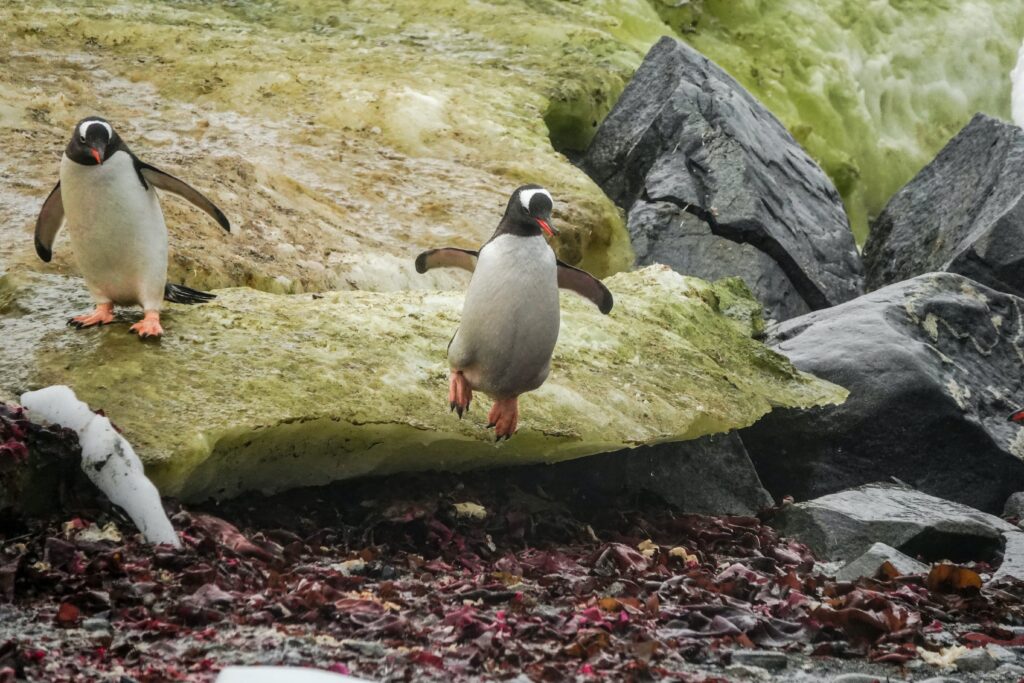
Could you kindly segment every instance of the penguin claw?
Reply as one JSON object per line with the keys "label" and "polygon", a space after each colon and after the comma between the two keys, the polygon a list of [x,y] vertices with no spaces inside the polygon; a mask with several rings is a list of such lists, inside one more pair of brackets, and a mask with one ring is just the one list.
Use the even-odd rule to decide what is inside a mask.
{"label": "penguin claw", "polygon": [[509,399],[499,399],[495,401],[488,416],[488,428],[494,427],[496,430],[496,442],[509,438],[514,434],[517,429],[518,421],[518,404],[517,397]]}
{"label": "penguin claw", "polygon": [[68,325],[77,329],[83,329],[89,327],[107,324],[113,322],[113,304],[98,304],[92,313],[76,316],[69,319],[67,323]]}
{"label": "penguin claw", "polygon": [[163,330],[159,320],[159,313],[154,311],[147,311],[142,320],[134,324],[130,327],[130,331],[138,334],[139,338],[143,340],[162,336]]}
{"label": "penguin claw", "polygon": [[449,396],[450,411],[458,413],[459,419],[462,419],[464,413],[468,413],[472,398],[472,390],[468,381],[462,372],[453,370],[450,377]]}

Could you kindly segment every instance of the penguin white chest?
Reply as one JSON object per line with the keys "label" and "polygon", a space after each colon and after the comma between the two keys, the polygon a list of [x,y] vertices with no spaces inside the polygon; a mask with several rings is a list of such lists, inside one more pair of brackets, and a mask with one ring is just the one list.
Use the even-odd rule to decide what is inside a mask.
{"label": "penguin white chest", "polygon": [[525,237],[507,234],[496,238],[482,249],[466,296],[460,327],[449,349],[449,361],[452,367],[462,369],[474,388],[497,397],[510,397],[538,388],[547,377],[550,361],[559,332],[560,318],[557,279],[557,263],[553,252],[542,236]]}
{"label": "penguin white chest", "polygon": [[148,310],[158,310],[162,302],[167,270],[167,234],[163,216],[155,189],[143,186],[135,169],[132,156],[119,150],[101,165],[85,166],[63,157],[60,171],[62,199],[70,238],[76,261],[88,287],[98,302],[109,301],[120,304],[141,304]]}

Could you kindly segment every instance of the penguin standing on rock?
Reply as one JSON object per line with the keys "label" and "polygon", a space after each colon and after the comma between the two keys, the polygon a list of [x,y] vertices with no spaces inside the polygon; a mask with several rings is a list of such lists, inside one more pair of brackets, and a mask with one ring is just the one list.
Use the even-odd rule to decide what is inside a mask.
{"label": "penguin standing on rock", "polygon": [[158,337],[163,333],[159,317],[163,300],[186,304],[202,303],[214,299],[214,295],[167,282],[168,236],[156,188],[177,194],[212,216],[224,230],[230,232],[230,224],[222,212],[206,197],[184,182],[140,160],[133,154],[107,121],[98,117],[88,117],[77,123],[61,160],[59,181],[45,201],[36,223],[35,245],[38,256],[45,262],[51,261],[53,240],[66,219],[77,263],[96,304],[94,312],[72,318],[68,325],[83,328],[113,322],[113,305],[142,305],[144,318],[129,328],[141,338]]}
{"label": "penguin standing on rock", "polygon": [[513,192],[502,219],[489,241],[478,251],[449,248],[434,249],[418,255],[415,267],[420,274],[437,267],[460,267],[473,273],[464,304],[461,322],[447,349],[450,368],[449,405],[460,417],[469,407],[474,389],[493,397],[494,403],[488,417],[488,427],[496,428],[496,441],[512,436],[518,425],[518,396],[540,387],[547,378],[560,324],[559,287],[572,290],[593,301],[604,315],[610,312],[614,301],[609,290],[592,275],[557,260],[545,237],[557,234],[551,224],[552,196],[538,185],[524,185]]}

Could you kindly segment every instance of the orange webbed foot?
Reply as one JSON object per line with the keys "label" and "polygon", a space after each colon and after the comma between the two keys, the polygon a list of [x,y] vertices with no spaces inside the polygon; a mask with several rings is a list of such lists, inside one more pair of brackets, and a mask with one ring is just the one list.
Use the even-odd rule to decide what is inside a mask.
{"label": "orange webbed foot", "polygon": [[464,412],[468,412],[472,396],[472,390],[468,380],[462,372],[453,370],[450,377],[449,398],[450,409],[456,412],[461,420]]}
{"label": "orange webbed foot", "polygon": [[80,315],[72,318],[68,321],[68,325],[81,329],[89,327],[111,323],[114,319],[112,302],[103,304],[98,304],[92,313]]}
{"label": "orange webbed foot", "polygon": [[164,333],[159,318],[159,312],[153,311],[148,311],[144,313],[144,318],[130,327],[130,331],[136,333],[141,339],[154,338],[158,338]]}
{"label": "orange webbed foot", "polygon": [[495,427],[496,441],[510,438],[513,433],[517,430],[518,422],[518,399],[516,397],[509,399],[496,399],[488,415],[488,428]]}

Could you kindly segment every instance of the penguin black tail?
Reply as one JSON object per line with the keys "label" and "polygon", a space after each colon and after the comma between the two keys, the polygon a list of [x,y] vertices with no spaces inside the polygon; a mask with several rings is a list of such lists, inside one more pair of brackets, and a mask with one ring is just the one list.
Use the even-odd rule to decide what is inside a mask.
{"label": "penguin black tail", "polygon": [[216,298],[214,294],[193,289],[183,285],[173,284],[167,283],[165,287],[164,299],[170,302],[182,304],[199,304],[206,303]]}

